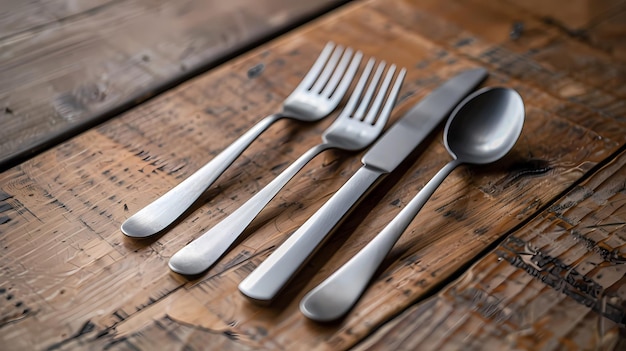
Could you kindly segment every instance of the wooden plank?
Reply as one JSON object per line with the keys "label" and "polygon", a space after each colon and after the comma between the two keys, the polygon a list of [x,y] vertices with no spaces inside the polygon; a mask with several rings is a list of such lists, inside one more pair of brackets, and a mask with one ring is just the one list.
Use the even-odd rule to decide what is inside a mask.
{"label": "wooden plank", "polygon": [[622,62],[626,61],[626,44],[623,37],[624,27],[626,27],[624,20],[626,8],[622,8],[614,13],[604,21],[595,24],[586,31],[586,36],[591,43],[596,47],[600,47],[611,54]]}
{"label": "wooden plank", "polygon": [[0,150],[0,171],[121,111],[188,78],[257,43],[342,3],[342,0],[306,1],[268,0],[200,1],[92,0],[83,2],[58,0],[49,2],[8,1],[0,18]]}
{"label": "wooden plank", "polygon": [[[478,60],[490,67],[496,67],[508,76],[524,80],[537,80],[546,81],[545,88],[547,92],[560,98],[579,102],[584,105],[601,110],[621,106],[626,93],[622,83],[626,76],[626,67],[623,61],[617,60],[611,55],[588,45],[535,17],[515,7],[499,2],[487,3],[477,0],[451,2],[425,1],[417,9],[412,1],[404,1],[395,6],[378,5],[377,9],[404,26],[408,30],[412,30],[418,33],[428,33],[428,39],[438,44]],[[585,94],[584,90],[577,87],[581,83],[597,88]],[[523,28],[519,34],[511,35],[517,23],[523,23]],[[433,33],[428,30],[434,27],[440,28],[439,32]],[[621,20],[626,19],[626,12],[619,12]],[[480,7],[482,11],[472,11],[472,7]],[[470,19],[465,15],[470,12],[474,13]],[[577,55],[568,55],[575,51]]]}
{"label": "wooden plank", "polygon": [[517,230],[452,284],[434,297],[411,308],[356,349],[456,349],[473,350],[486,349],[509,350],[515,349],[552,350],[567,348],[573,350],[623,350],[626,346],[626,193],[626,151],[622,151],[620,155],[583,183],[575,187],[560,200],[523,227]]}
{"label": "wooden plank", "polygon": [[588,29],[592,27],[597,23],[605,21],[613,13],[622,9],[624,5],[623,1],[617,0],[575,0],[569,1],[565,7],[562,2],[556,1],[550,1],[530,0],[526,1],[518,0],[505,0],[531,13],[540,18],[548,24],[553,24],[561,27],[573,35],[581,34]]}
{"label": "wooden plank", "polygon": [[61,0],[35,1],[3,0],[2,5],[2,12],[0,15],[0,41],[13,37],[19,36],[25,32],[36,30],[41,30],[47,27],[59,26],[62,22],[70,20],[74,17],[101,9],[113,5],[120,1],[112,0],[96,0],[74,1]]}
{"label": "wooden plank", "polygon": [[[606,75],[590,76],[553,64],[552,55],[562,56],[561,50],[577,49],[595,66],[622,65],[604,51],[575,44],[574,39],[530,16],[522,18],[533,29],[528,35],[513,39],[508,32],[520,11],[488,1],[452,2],[440,7],[436,1],[406,1],[354,3],[190,81],[40,155],[0,174],[0,250],[0,290],[12,298],[2,300],[0,338],[16,348],[41,349],[171,346],[197,348],[207,345],[236,349],[344,349],[354,345],[417,301],[434,292],[510,231],[518,227],[609,158],[626,143],[623,99],[620,90],[604,89],[614,79]],[[300,298],[352,255],[379,231],[449,158],[438,133],[370,195],[272,307],[252,305],[236,291],[237,284],[328,199],[360,166],[357,156],[336,152],[325,153],[311,162],[256,219],[244,238],[210,270],[192,281],[168,272],[168,257],[242,204],[305,150],[319,141],[319,136],[333,118],[311,125],[281,121],[255,142],[175,228],[160,236],[143,241],[125,239],[118,227],[130,215],[192,173],[265,114],[276,110],[329,39],[361,49],[365,53],[410,68],[393,120],[446,79],[464,69],[480,66],[490,69],[489,85],[506,85],[521,91],[529,112],[521,139],[512,154],[500,163],[485,168],[463,167],[450,176],[408,229],[355,309],[338,324],[320,325],[307,321],[296,309]],[[527,52],[552,54],[526,56]]]}

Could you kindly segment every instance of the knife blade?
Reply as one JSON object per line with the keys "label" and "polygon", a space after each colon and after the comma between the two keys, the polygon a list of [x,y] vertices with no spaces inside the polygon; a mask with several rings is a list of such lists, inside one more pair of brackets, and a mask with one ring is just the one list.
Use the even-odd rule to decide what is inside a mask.
{"label": "knife blade", "polygon": [[482,68],[464,71],[447,81],[419,102],[391,127],[381,137],[367,152],[362,158],[363,166],[313,215],[264,261],[240,283],[239,289],[242,294],[251,299],[261,303],[271,302],[282,289],[309,259],[353,208],[360,202],[375,185],[398,166],[451,112],[454,107],[486,78],[488,72]]}

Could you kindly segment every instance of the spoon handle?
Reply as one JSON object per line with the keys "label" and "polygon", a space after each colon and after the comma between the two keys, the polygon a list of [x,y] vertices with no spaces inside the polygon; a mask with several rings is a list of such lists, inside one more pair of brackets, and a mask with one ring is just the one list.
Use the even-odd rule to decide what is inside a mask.
{"label": "spoon handle", "polygon": [[277,194],[310,160],[323,151],[333,146],[327,143],[322,143],[313,147],[303,154],[278,176],[236,210],[202,235],[173,255],[169,261],[170,269],[180,274],[193,275],[201,273],[212,266],[229,248],[263,209]]}
{"label": "spoon handle", "polygon": [[323,322],[332,321],[344,315],[357,301],[381,263],[396,242],[426,202],[452,170],[462,163],[457,160],[453,160],[443,167],[379,234],[368,244],[338,270],[306,295],[300,303],[300,308],[303,314],[311,319]]}

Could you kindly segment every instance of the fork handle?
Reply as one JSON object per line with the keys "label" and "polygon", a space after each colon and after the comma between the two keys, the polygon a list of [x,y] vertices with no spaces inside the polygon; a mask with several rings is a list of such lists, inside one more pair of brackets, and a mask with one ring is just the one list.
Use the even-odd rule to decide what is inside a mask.
{"label": "fork handle", "polygon": [[122,232],[129,237],[142,238],[156,234],[171,224],[191,206],[215,181],[254,140],[271,125],[285,115],[277,113],[268,116],[261,120],[209,162],[182,182],[126,220],[121,227]]}
{"label": "fork handle", "polygon": [[196,239],[173,255],[169,261],[170,269],[180,274],[193,275],[201,273],[212,266],[228,249],[261,211],[276,195],[293,176],[300,170],[314,157],[332,145],[325,143],[313,147],[303,154],[278,176],[260,191],[227,217]]}
{"label": "fork handle", "polygon": [[321,245],[328,235],[354,206],[363,197],[376,181],[387,172],[364,165],[310,218],[247,277],[239,284],[239,290],[246,296],[259,302],[267,302],[271,301],[304,264],[308,259]]}

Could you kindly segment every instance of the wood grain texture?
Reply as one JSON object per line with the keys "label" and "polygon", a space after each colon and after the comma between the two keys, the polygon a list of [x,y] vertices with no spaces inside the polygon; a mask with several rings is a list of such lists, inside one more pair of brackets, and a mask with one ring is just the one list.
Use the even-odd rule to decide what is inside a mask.
{"label": "wood grain texture", "polygon": [[[403,311],[433,294],[470,265],[510,234],[522,238],[521,230],[540,218],[569,189],[594,178],[599,166],[616,157],[625,146],[624,63],[608,51],[581,41],[516,5],[486,1],[393,1],[357,2],[344,7],[179,86],[111,120],[0,174],[0,338],[15,349],[149,349],[157,345],[191,349],[345,349],[355,345],[376,346],[383,342],[402,346],[402,337],[389,334],[392,327],[406,322]],[[275,111],[298,82],[329,38],[409,69],[392,122],[446,79],[467,68],[486,67],[491,72],[487,85],[505,85],[519,90],[527,106],[527,118],[521,138],[512,153],[492,167],[460,167],[441,186],[392,251],[367,292],[346,318],[330,326],[309,322],[297,310],[298,299],[347,260],[378,232],[448,159],[439,130],[363,202],[274,304],[268,307],[253,305],[237,292],[237,284],[293,232],[361,166],[357,156],[336,151],[322,154],[305,167],[254,221],[243,239],[207,272],[191,280],[169,272],[167,258],[238,207],[314,143],[333,118],[312,125],[281,120],[251,146],[172,230],[150,240],[129,240],[119,232],[119,225],[136,211],[191,174],[264,115]],[[541,346],[555,330],[598,331],[580,326],[541,324],[548,332],[529,337],[524,345]],[[437,320],[451,322],[431,299],[414,308],[438,311]],[[564,302],[553,311],[565,311],[576,304],[545,288],[541,291]],[[620,169],[606,167],[599,179],[619,179]],[[510,36],[512,26],[522,20],[525,25],[521,35]],[[566,337],[557,339],[557,347],[577,349]],[[477,334],[481,324],[474,323],[462,326]],[[447,340],[440,337],[427,346],[436,348]],[[483,337],[494,342],[490,324]],[[577,307],[593,323],[593,312]],[[536,288],[532,277],[516,276]],[[576,51],[578,59],[558,64]],[[380,327],[382,332],[368,341],[367,336]],[[612,334],[616,326],[607,322]]]}
{"label": "wood grain texture", "polygon": [[0,20],[0,164],[1,170],[116,114],[172,86],[242,50],[342,3],[340,0],[306,1],[267,0],[201,1],[91,0],[85,1],[54,0],[29,2],[19,1],[3,1]]}

